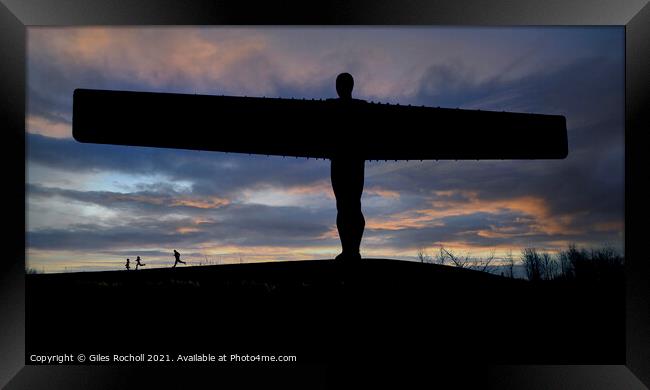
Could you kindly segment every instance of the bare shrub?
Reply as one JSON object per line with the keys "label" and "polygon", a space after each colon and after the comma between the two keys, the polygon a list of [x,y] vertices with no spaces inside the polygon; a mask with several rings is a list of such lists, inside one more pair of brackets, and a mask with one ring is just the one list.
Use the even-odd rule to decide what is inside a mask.
{"label": "bare shrub", "polygon": [[432,259],[429,255],[425,253],[423,248],[419,248],[421,249],[418,249],[417,257],[420,262],[423,263],[432,263]]}
{"label": "bare shrub", "polygon": [[493,270],[491,266],[495,258],[494,251],[486,258],[473,258],[468,252],[464,255],[458,255],[449,250],[448,250],[441,246],[439,258],[442,265],[448,258],[449,263],[457,267],[481,271],[484,272],[492,272]]}
{"label": "bare shrub", "polygon": [[513,255],[511,250],[509,250],[506,255],[505,258],[505,269],[506,271],[504,276],[505,276],[509,278],[514,278],[514,267],[515,263]]}

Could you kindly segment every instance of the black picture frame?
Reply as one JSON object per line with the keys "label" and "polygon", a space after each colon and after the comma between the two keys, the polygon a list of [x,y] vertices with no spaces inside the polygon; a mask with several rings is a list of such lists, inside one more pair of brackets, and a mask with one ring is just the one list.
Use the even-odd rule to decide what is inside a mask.
{"label": "black picture frame", "polygon": [[[626,33],[626,117],[625,240],[626,268],[626,364],[621,366],[471,366],[455,370],[425,366],[427,379],[433,387],[438,381],[453,380],[459,387],[471,375],[485,388],[622,388],[628,389],[650,387],[650,262],[645,259],[642,244],[647,207],[641,198],[644,172],[642,158],[647,145],[643,136],[650,127],[648,119],[650,72],[650,7],[647,0],[558,1],[460,0],[450,1],[430,0],[393,1],[387,0],[311,2],[283,1],[278,2],[194,0],[190,1],[146,0],[119,2],[104,0],[0,0],[0,63],[2,67],[0,101],[4,175],[3,197],[5,201],[3,257],[0,263],[0,385],[9,389],[30,388],[115,388],[135,386],[148,388],[152,378],[169,386],[180,385],[188,389],[202,378],[218,378],[220,384],[225,379],[269,381],[288,377],[292,382],[306,384],[303,388],[322,387],[335,381],[327,375],[334,374],[328,367],[306,368],[297,373],[283,370],[266,370],[252,378],[243,376],[241,371],[226,373],[194,369],[174,370],[165,369],[94,366],[25,366],[24,297],[25,225],[25,140],[24,136],[25,106],[26,27],[40,25],[213,25],[466,25],[470,26],[571,25],[624,25]],[[414,378],[423,376],[419,367],[411,367],[409,376],[403,372],[394,379],[404,387]],[[388,372],[370,369],[364,379],[381,381]]]}

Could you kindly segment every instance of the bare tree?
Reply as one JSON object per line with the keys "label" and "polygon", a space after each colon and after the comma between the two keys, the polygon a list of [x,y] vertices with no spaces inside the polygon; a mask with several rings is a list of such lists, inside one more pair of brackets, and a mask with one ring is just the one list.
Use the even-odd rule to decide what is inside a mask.
{"label": "bare tree", "polygon": [[542,280],[541,263],[541,258],[535,248],[524,248],[522,251],[522,262],[524,266],[528,280],[533,281],[537,281]]}
{"label": "bare tree", "polygon": [[495,258],[494,250],[492,250],[489,256],[485,258],[477,258],[471,257],[469,253],[462,255],[458,255],[440,245],[439,253],[434,257],[427,254],[423,248],[419,248],[416,257],[422,263],[429,263],[443,265],[449,264],[456,267],[470,269],[485,272],[493,273],[495,269],[493,265]]}
{"label": "bare tree", "polygon": [[490,255],[485,258],[472,258],[468,252],[463,256],[454,254],[452,251],[448,250],[441,246],[439,260],[444,265],[445,259],[449,259],[450,263],[456,267],[470,269],[485,272],[493,272],[491,265],[495,259],[494,250],[492,250]]}
{"label": "bare tree", "polygon": [[550,280],[554,279],[557,275],[558,265],[556,260],[552,258],[550,254],[545,252],[541,254],[541,270],[543,279]]}
{"label": "bare tree", "polygon": [[419,248],[421,249],[418,249],[417,257],[420,262],[423,263],[432,263],[432,260],[430,256],[425,253],[423,248]]}
{"label": "bare tree", "polygon": [[440,250],[443,255],[447,257],[454,266],[461,268],[469,268],[471,264],[470,265],[471,259],[468,253],[464,256],[458,256],[441,246]]}
{"label": "bare tree", "polygon": [[478,270],[484,272],[491,272],[490,264],[494,261],[495,257],[494,250],[492,250],[490,254],[487,258],[483,258],[476,260],[475,264],[473,264],[470,268]]}
{"label": "bare tree", "polygon": [[510,278],[514,278],[514,258],[512,254],[512,250],[508,250],[505,259],[506,272],[505,276]]}
{"label": "bare tree", "polygon": [[445,265],[446,261],[446,257],[444,253],[441,247],[441,249],[435,259],[434,262],[441,265]]}

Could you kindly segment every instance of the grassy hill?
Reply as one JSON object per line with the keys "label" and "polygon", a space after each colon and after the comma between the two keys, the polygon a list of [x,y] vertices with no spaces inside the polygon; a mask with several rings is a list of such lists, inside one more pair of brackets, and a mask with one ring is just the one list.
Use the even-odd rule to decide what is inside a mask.
{"label": "grassy hill", "polygon": [[299,363],[342,361],[351,363],[397,359],[402,362],[447,362],[623,364],[624,360],[624,289],[622,283],[578,283],[563,281],[536,283],[448,266],[381,259],[366,259],[358,265],[340,264],[330,260],[224,265],[141,270],[27,275],[27,354],[49,351],[65,353],[259,353],[296,355]]}

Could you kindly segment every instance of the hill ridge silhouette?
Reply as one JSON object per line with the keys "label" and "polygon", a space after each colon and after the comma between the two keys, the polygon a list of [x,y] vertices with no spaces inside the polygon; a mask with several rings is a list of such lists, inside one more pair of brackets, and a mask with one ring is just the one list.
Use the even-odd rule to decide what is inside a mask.
{"label": "hill ridge silhouette", "polygon": [[625,358],[624,327],[624,287],[617,285],[591,286],[551,283],[534,283],[451,266],[385,259],[365,259],[359,264],[347,264],[329,260],[295,261],[179,267],[131,271],[113,271],[26,275],[27,353],[49,350],[100,351],[120,353],[165,351],[172,354],[190,351],[220,353],[262,353],[296,355],[300,364],[336,362],[340,363],[379,362],[398,355],[401,362],[433,361],[443,363],[451,361],[532,364],[622,364]]}

